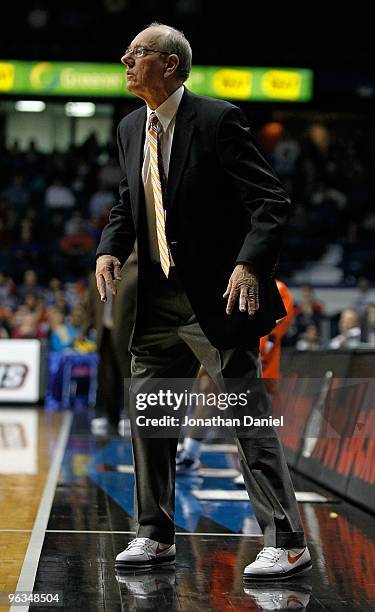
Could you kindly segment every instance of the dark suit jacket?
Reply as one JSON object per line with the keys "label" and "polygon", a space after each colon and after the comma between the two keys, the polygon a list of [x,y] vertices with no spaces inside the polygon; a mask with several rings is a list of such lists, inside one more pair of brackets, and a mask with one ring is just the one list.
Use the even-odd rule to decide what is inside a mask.
{"label": "dark suit jacket", "polygon": [[[202,329],[213,345],[219,348],[253,345],[256,339],[270,332],[278,319],[286,315],[274,278],[275,267],[285,226],[289,216],[290,202],[284,189],[257,147],[242,111],[228,102],[197,96],[185,90],[177,113],[170,162],[167,190],[166,234],[176,268]],[[145,132],[146,110],[145,106],[122,118],[118,130],[118,139],[120,162],[124,175],[120,185],[120,199],[111,212],[109,222],[103,231],[96,255],[113,254],[123,263],[131,253],[136,237],[138,241],[139,277],[137,315],[147,297],[147,271],[150,265],[144,194],[141,176]],[[222,297],[231,274],[237,262],[249,262],[260,275],[260,309],[252,318],[238,311],[238,304],[230,317],[225,312],[226,301]]]}

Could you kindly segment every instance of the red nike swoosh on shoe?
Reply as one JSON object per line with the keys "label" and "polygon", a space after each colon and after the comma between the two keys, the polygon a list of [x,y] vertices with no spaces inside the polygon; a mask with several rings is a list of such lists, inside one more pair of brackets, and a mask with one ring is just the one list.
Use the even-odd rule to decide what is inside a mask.
{"label": "red nike swoosh on shoe", "polygon": [[288,562],[292,564],[293,564],[298,561],[298,559],[302,556],[305,551],[305,548],[302,552],[295,556],[292,556],[288,550]]}
{"label": "red nike swoosh on shoe", "polygon": [[157,555],[162,553],[170,549],[173,545],[168,546],[164,548],[160,548],[160,544],[159,542],[156,550],[155,553]]}

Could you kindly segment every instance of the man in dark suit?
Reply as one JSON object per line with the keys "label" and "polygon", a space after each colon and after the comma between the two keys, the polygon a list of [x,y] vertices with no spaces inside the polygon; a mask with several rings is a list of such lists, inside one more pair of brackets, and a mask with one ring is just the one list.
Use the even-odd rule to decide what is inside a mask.
{"label": "man in dark suit", "polygon": [[[290,202],[283,188],[258,150],[242,112],[227,102],[193,95],[183,85],[191,69],[191,47],[181,32],[162,24],[152,24],[136,36],[122,58],[127,67],[127,86],[130,91],[145,101],[147,105],[124,117],[118,128],[120,164],[123,172],[119,202],[114,206],[97,251],[97,287],[103,301],[107,284],[114,293],[121,266],[131,253],[136,238],[138,245],[138,294],[135,327],[131,342],[132,362],[132,388],[138,392],[148,380],[194,377],[201,362],[216,383],[227,390],[227,380],[237,380],[244,391],[259,379],[259,337],[268,334],[285,311],[273,276],[284,230],[289,214]],[[264,534],[264,548],[244,572],[245,578],[268,579],[291,576],[311,568],[311,562],[288,469],[278,437],[273,428],[255,428],[250,432],[235,432],[246,485],[256,516]],[[136,538],[116,558],[117,567],[132,568],[174,563],[175,558],[174,500],[176,437],[156,438],[132,435],[138,529]],[[249,410],[258,408],[249,402]]]}

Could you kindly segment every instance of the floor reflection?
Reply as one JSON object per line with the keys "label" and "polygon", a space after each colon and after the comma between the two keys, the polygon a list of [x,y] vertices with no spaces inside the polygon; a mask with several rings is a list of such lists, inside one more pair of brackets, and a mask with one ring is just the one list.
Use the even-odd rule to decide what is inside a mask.
{"label": "floor reflection", "polygon": [[[195,593],[188,588],[183,576],[179,576],[178,570],[170,569],[155,568],[151,571],[116,571],[116,578],[120,586],[122,599],[127,602],[130,610],[157,610],[161,612],[165,610],[197,610],[201,609],[218,611],[233,609],[229,602],[237,599],[237,605],[235,609],[239,612],[243,610],[306,610],[309,603],[313,588],[311,582],[304,578],[277,584],[258,583],[254,582],[243,585],[243,593],[245,597],[241,599],[241,593],[237,593],[222,591],[215,593]],[[195,607],[188,608],[188,601]]]}
{"label": "floor reflection", "polygon": [[0,474],[22,474],[35,475],[38,471],[38,414],[37,410],[19,409],[0,409]]}
{"label": "floor reflection", "polygon": [[283,585],[279,584],[275,586],[263,584],[256,584],[256,583],[245,585],[244,592],[250,599],[251,602],[255,605],[257,610],[297,610],[302,611],[306,610],[309,604],[312,591],[312,585],[304,579],[300,582],[289,582]]}
{"label": "floor reflection", "polygon": [[169,569],[155,568],[150,572],[122,572],[116,571],[116,578],[119,584],[123,599],[129,599],[131,604],[130,609],[141,610],[155,610],[162,612],[165,610],[177,610],[176,576],[175,569]]}
{"label": "floor reflection", "polygon": [[375,586],[374,582],[375,572],[375,522],[371,516],[347,504],[337,505],[334,510],[331,506],[306,504],[301,507],[308,539],[315,553],[315,570],[321,577],[319,592],[321,596],[332,600],[332,593],[340,593],[340,598],[352,602],[353,610],[367,609],[368,602],[375,604]]}

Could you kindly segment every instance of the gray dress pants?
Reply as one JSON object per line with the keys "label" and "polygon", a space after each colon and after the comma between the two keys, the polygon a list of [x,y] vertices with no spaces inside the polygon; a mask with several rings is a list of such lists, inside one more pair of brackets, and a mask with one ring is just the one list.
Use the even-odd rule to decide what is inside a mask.
{"label": "gray dress pants", "polygon": [[[237,393],[251,382],[262,408],[258,410],[264,414],[264,403],[269,401],[259,386],[259,350],[256,343],[253,348],[238,348],[219,350],[211,345],[197,322],[190,303],[173,270],[169,280],[159,274],[155,282],[151,281],[142,309],[142,316],[133,340],[132,353],[132,377],[131,390],[136,387],[139,392],[143,382],[155,378],[163,379],[192,378],[196,376],[199,365],[203,364],[216,384],[224,388],[228,379],[235,380]],[[264,535],[264,545],[285,548],[303,547],[306,543],[293,487],[280,441],[274,429],[267,426],[267,433],[260,428],[252,428],[252,435],[241,435],[241,431],[234,431],[234,437],[239,451],[240,463],[247,491],[259,524]],[[175,461],[178,437],[160,438],[132,436],[133,455],[135,472],[135,514],[138,525],[137,537],[147,537],[165,544],[174,543],[175,533],[174,515],[175,499]],[[135,407],[130,400],[131,418],[134,414]]]}

